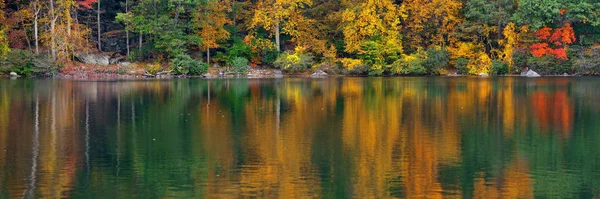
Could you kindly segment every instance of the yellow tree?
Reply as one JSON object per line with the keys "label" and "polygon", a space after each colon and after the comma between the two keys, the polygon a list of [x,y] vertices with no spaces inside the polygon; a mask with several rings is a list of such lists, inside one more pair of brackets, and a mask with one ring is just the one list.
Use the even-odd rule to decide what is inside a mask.
{"label": "yellow tree", "polygon": [[456,41],[452,38],[452,34],[456,27],[462,20],[461,15],[462,3],[458,0],[407,0],[403,2],[403,6],[405,6],[408,16],[404,22],[405,29],[405,33],[412,46],[428,47],[432,45],[443,46],[447,46],[452,44]]}
{"label": "yellow tree", "polygon": [[505,39],[498,42],[503,46],[503,50],[501,54],[502,60],[509,66],[509,70],[511,70],[514,64],[513,56],[515,48],[520,48],[522,44],[523,34],[528,32],[527,26],[523,26],[518,30],[516,26],[513,22],[508,23],[503,32]]}
{"label": "yellow tree", "polygon": [[75,24],[72,16],[72,12],[75,8],[75,0],[50,0],[48,3],[48,12],[42,20],[48,22],[50,26],[48,32],[41,33],[41,38],[49,47],[52,59],[58,61],[68,61],[70,56],[74,54],[75,51],[84,50],[88,48],[86,37],[90,30],[81,24]]}
{"label": "yellow tree", "polygon": [[10,50],[6,36],[5,31],[6,24],[2,23],[5,22],[5,15],[4,11],[5,5],[4,0],[0,0],[0,60],[2,60]]}
{"label": "yellow tree", "polygon": [[400,24],[400,20],[406,16],[403,7],[393,3],[393,0],[346,0],[342,2],[346,8],[342,13],[342,26],[346,48],[345,49],[346,52],[353,53],[360,50],[360,47],[363,42],[373,37],[383,37],[387,42],[389,44],[396,47],[401,51]]}
{"label": "yellow tree", "polygon": [[297,27],[305,22],[306,18],[302,15],[301,11],[307,7],[312,5],[312,0],[259,0],[257,3],[253,13],[253,17],[249,23],[249,28],[254,30],[260,27],[273,32],[272,33],[275,37],[277,50],[281,52],[281,46],[280,35],[282,32],[288,34],[296,39],[299,33]]}
{"label": "yellow tree", "polygon": [[231,8],[226,0],[209,0],[207,4],[199,6],[197,12],[194,17],[194,24],[197,29],[196,34],[203,39],[201,46],[204,49],[206,49],[207,63],[210,63],[210,48],[218,48],[219,46],[218,42],[225,39],[229,38],[230,34],[224,27],[228,24],[232,23],[232,21],[228,19],[227,12],[231,12]]}
{"label": "yellow tree", "polygon": [[[392,0],[346,0],[341,3],[346,8],[341,11],[342,24],[341,28],[344,36],[345,50],[348,53],[358,54],[359,58],[366,64],[370,66],[371,68],[369,73],[376,74],[382,74],[385,66],[397,59],[398,55],[403,52],[400,31],[401,24],[401,19],[405,17],[405,12],[403,7],[397,4]],[[354,68],[351,66],[345,66],[348,68]]]}

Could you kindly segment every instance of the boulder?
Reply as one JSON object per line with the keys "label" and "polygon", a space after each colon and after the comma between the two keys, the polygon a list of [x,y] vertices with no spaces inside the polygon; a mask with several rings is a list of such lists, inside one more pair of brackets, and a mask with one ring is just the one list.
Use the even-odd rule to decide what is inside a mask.
{"label": "boulder", "polygon": [[325,72],[321,70],[318,70],[312,74],[311,77],[325,77],[329,75]]}
{"label": "boulder", "polygon": [[541,77],[538,73],[532,70],[530,70],[524,75],[527,77]]}
{"label": "boulder", "polygon": [[119,65],[125,67],[127,67],[131,65],[133,63],[129,62],[120,62]]}
{"label": "boulder", "polygon": [[15,72],[10,72],[10,76],[13,77],[20,77],[20,75],[19,75]]}
{"label": "boulder", "polygon": [[105,66],[111,64],[110,59],[112,58],[111,57],[107,55],[97,54],[85,54],[81,53],[76,55],[76,58],[80,61],[86,64],[102,65]]}
{"label": "boulder", "polygon": [[212,78],[212,75],[210,73],[206,73],[201,76],[204,78]]}
{"label": "boulder", "polygon": [[482,77],[487,77],[490,76],[486,73],[480,73],[479,76]]}
{"label": "boulder", "polygon": [[274,73],[274,78],[283,78],[284,76],[281,70],[275,70]]}

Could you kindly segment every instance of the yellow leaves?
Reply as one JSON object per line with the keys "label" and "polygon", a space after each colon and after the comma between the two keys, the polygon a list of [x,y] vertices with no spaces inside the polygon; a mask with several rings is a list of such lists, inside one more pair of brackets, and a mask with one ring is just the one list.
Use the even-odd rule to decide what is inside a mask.
{"label": "yellow leaves", "polygon": [[518,37],[517,33],[515,31],[515,24],[511,22],[505,28],[503,32],[504,36],[505,36],[505,40],[500,41],[500,45],[504,45],[504,49],[502,55],[501,54],[502,59],[509,67],[509,68],[513,66],[514,65],[513,56],[514,47],[515,47]]}
{"label": "yellow leaves", "polygon": [[386,38],[384,39],[398,42],[393,42],[397,47],[401,49],[401,44],[399,36],[400,24],[400,19],[404,13],[403,8],[394,3],[390,0],[384,0],[380,1],[372,0],[364,0],[357,3],[355,2],[349,2],[348,8],[342,13],[343,30],[346,46],[346,52],[352,53],[358,51],[362,42],[369,38],[378,36]]}
{"label": "yellow leaves", "polygon": [[[405,21],[406,30],[405,32],[409,39],[412,45],[424,46],[435,45],[451,45],[455,40],[451,37],[457,25],[462,22],[461,14],[462,2],[455,0],[430,0],[426,1],[422,0],[408,0],[403,2],[407,13],[407,17]],[[436,29],[433,31],[425,27],[433,27]]]}
{"label": "yellow leaves", "polygon": [[231,23],[227,15],[226,11],[230,11],[231,9],[228,2],[224,0],[211,0],[205,5],[203,5],[198,8],[198,12],[194,16],[194,24],[198,30],[197,29],[196,34],[203,38],[203,43],[202,45],[203,49],[208,48],[215,48],[219,47],[218,42],[225,39],[229,38],[230,34],[224,27],[226,25]]}
{"label": "yellow leaves", "polygon": [[478,52],[476,58],[470,61],[467,66],[470,74],[475,74],[484,73],[489,74],[492,63],[492,59],[484,52]]}
{"label": "yellow leaves", "polygon": [[484,48],[480,45],[470,42],[458,42],[455,47],[450,47],[448,48],[452,58],[456,59],[461,57],[469,59],[472,59],[476,57],[476,52]]}
{"label": "yellow leaves", "polygon": [[341,58],[343,59],[339,59],[339,61],[342,65],[344,67],[349,70],[352,70],[357,67],[365,65],[364,64],[364,62],[362,60],[349,58]]}

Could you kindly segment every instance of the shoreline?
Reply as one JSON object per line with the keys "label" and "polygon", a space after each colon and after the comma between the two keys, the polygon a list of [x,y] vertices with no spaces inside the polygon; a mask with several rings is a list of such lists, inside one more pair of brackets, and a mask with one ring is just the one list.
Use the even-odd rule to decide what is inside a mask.
{"label": "shoreline", "polygon": [[[85,67],[75,69],[71,68],[61,70],[53,75],[43,76],[23,77],[25,76],[14,77],[7,74],[0,74],[0,78],[25,78],[48,79],[83,80],[105,80],[109,81],[128,80],[158,80],[181,79],[269,79],[292,78],[329,78],[333,77],[337,78],[342,77],[469,77],[480,78],[513,77],[536,78],[517,74],[481,76],[477,75],[450,74],[444,75],[428,75],[416,76],[394,75],[387,75],[373,76],[363,75],[341,74],[328,74],[320,70],[318,70],[314,73],[308,71],[294,74],[283,74],[280,69],[268,68],[253,68],[245,75],[235,75],[231,74],[219,75],[220,71],[225,70],[225,68],[210,68],[204,75],[196,76],[184,75],[158,74],[150,74],[142,69],[135,69],[120,73],[115,70],[103,70],[105,71],[94,70],[93,66],[88,69]],[[543,75],[540,77],[600,77],[600,74],[591,74],[587,75],[583,74],[566,74],[561,75]]]}

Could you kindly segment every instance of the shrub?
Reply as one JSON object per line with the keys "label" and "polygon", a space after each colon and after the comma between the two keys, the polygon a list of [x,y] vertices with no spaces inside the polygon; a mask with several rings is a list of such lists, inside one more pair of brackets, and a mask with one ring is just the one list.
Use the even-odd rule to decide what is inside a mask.
{"label": "shrub", "polygon": [[[596,74],[600,72],[600,46],[598,47],[593,47],[586,49],[584,48],[575,50],[574,55],[572,60],[573,64],[573,68],[576,72],[586,74]],[[575,48],[569,48],[570,51]]]}
{"label": "shrub", "polygon": [[274,63],[274,65],[278,68],[282,69],[282,71],[288,73],[301,72],[313,65],[314,61],[313,62],[313,57],[309,55],[300,53],[296,53],[292,54],[285,52],[277,58],[277,59]]}
{"label": "shrub", "polygon": [[426,60],[426,56],[424,52],[420,51],[417,52],[410,55],[403,55],[402,58],[396,61],[391,65],[390,70],[391,73],[397,75],[423,75],[427,74],[427,70],[423,65],[424,60]]}
{"label": "shrub", "polygon": [[448,51],[444,48],[436,47],[435,48],[431,48],[426,51],[427,57],[423,62],[423,66],[426,68],[428,73],[433,74],[440,74],[444,68],[448,66],[450,59],[449,57],[450,55]]}
{"label": "shrub", "polygon": [[188,55],[183,54],[185,55],[180,55],[170,61],[170,66],[176,74],[189,75],[200,75],[204,73],[208,70],[209,65],[203,62],[197,61],[198,60],[194,60]]}
{"label": "shrub", "polygon": [[493,60],[492,63],[491,69],[490,73],[494,75],[503,75],[508,74],[508,65],[503,62],[499,60]]}
{"label": "shrub", "polygon": [[159,72],[162,68],[160,63],[156,62],[157,63],[149,64],[145,65],[144,68],[147,73],[151,74],[155,74]]}
{"label": "shrub", "polygon": [[232,60],[231,61],[231,70],[236,73],[241,74],[246,74],[250,69],[250,67],[246,58],[241,57],[237,57]]}
{"label": "shrub", "polygon": [[381,39],[370,40],[361,43],[360,49],[357,54],[358,58],[364,61],[365,64],[371,66],[369,73],[369,75],[379,75],[383,74],[385,66],[394,62],[400,58],[401,51],[395,46],[391,43],[385,42]]}
{"label": "shrub", "polygon": [[370,67],[361,60],[357,59],[347,58],[343,58],[338,60],[339,64],[341,65],[344,70],[344,73],[349,74],[359,75],[363,75],[367,74],[370,68]]}
{"label": "shrub", "polygon": [[468,74],[469,72],[467,66],[469,62],[469,60],[467,58],[461,57],[457,59],[456,58],[454,66],[457,70],[458,73],[463,74]]}
{"label": "shrub", "polygon": [[545,55],[539,58],[533,56],[529,57],[527,61],[529,68],[530,69],[535,71],[539,73],[540,74],[559,74],[568,73],[572,72],[571,67],[572,63],[569,61],[562,60],[554,57],[551,55]]}
{"label": "shrub", "polygon": [[7,71],[14,72],[20,75],[30,76],[45,75],[54,71],[56,67],[52,62],[46,59],[39,58],[27,51],[19,50],[13,50],[9,52],[8,51],[6,64],[4,67],[3,71]]}
{"label": "shrub", "polygon": [[339,64],[339,63],[331,61],[332,60],[327,60],[312,66],[312,69],[317,70],[321,70],[329,74],[342,74],[343,71]]}

